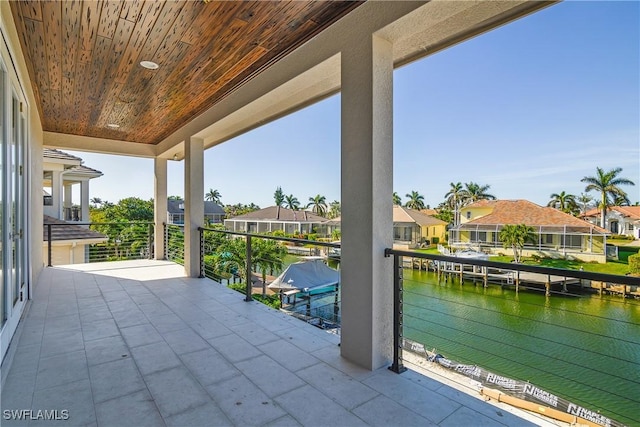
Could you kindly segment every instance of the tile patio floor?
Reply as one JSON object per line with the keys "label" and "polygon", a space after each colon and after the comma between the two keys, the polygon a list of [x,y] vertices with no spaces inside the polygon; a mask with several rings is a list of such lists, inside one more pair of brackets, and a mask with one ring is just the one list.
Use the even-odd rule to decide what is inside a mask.
{"label": "tile patio floor", "polygon": [[534,424],[509,412],[414,371],[397,375],[384,368],[371,372],[346,362],[339,355],[339,338],[256,302],[245,303],[240,294],[210,280],[185,278],[182,266],[160,261],[134,261],[45,268],[34,291],[34,298],[19,330],[17,343],[12,344],[13,361],[1,391],[1,405],[3,410],[68,410],[69,419],[65,421],[0,421],[1,425],[128,426],[216,426],[220,425],[315,426],[466,426],[525,426]]}

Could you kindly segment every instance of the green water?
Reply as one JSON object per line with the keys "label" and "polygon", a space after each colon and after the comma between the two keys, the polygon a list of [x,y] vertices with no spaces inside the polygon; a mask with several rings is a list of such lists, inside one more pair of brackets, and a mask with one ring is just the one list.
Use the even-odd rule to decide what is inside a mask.
{"label": "green water", "polygon": [[438,283],[434,273],[415,270],[404,270],[404,335],[409,339],[423,343],[429,350],[433,349],[450,359],[463,363],[476,364],[496,373],[516,379],[528,381],[546,390],[628,425],[640,426],[640,301],[616,296],[546,297],[543,292],[521,291],[517,294],[513,290],[494,285],[484,288],[481,283],[466,282],[461,286],[459,280]]}

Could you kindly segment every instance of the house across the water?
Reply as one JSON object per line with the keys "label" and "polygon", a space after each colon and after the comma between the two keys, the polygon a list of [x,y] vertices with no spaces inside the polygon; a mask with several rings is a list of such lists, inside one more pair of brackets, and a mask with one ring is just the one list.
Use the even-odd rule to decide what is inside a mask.
{"label": "house across the water", "polygon": [[[605,221],[605,228],[613,234],[630,236],[636,239],[640,239],[640,206],[611,206],[606,210]],[[580,216],[591,224],[599,225],[601,213],[600,209],[593,209]]]}
{"label": "house across the water", "polygon": [[598,226],[550,207],[543,207],[526,200],[482,200],[461,208],[461,224],[449,230],[449,246],[460,248],[469,247],[491,253],[505,253],[506,250],[499,238],[500,231],[504,225],[524,224],[533,227],[537,239],[524,245],[523,255],[528,256],[535,255],[547,257],[571,257],[585,261],[606,262],[606,242],[608,231]]}

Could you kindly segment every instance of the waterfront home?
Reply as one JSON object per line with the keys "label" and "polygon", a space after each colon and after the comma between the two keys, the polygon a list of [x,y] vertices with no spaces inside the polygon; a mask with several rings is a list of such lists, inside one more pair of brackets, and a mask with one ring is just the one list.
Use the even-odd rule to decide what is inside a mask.
{"label": "waterfront home", "polygon": [[446,234],[446,229],[447,223],[421,211],[395,205],[393,207],[393,222],[394,248],[403,249],[410,249],[433,243],[444,242]]}
{"label": "waterfront home", "polygon": [[449,230],[449,245],[458,248],[468,247],[493,253],[504,253],[505,249],[499,239],[499,234],[503,226],[509,224],[523,224],[533,227],[537,241],[527,243],[522,253],[526,256],[534,255],[552,257],[571,257],[585,261],[606,262],[606,238],[609,233],[600,227],[551,207],[543,207],[526,200],[480,200],[461,209],[461,224]]}
{"label": "waterfront home", "polygon": [[[167,214],[168,224],[183,225],[185,220],[185,204],[184,200],[176,199],[167,200]],[[224,209],[219,205],[211,201],[204,201],[204,216],[206,224],[219,224],[223,222],[225,215]]]}
{"label": "waterfront home", "polygon": [[[636,239],[640,239],[640,206],[609,206],[606,212],[605,221],[605,228],[613,234],[630,236]],[[600,225],[601,214],[601,210],[596,208],[588,211],[579,216],[589,222],[596,225]]]}
{"label": "waterfront home", "polygon": [[264,233],[277,231],[281,231],[287,234],[307,234],[316,232],[319,227],[326,221],[326,219],[309,211],[299,210],[294,210],[278,206],[273,206],[224,220],[225,229],[232,231],[254,233]]}

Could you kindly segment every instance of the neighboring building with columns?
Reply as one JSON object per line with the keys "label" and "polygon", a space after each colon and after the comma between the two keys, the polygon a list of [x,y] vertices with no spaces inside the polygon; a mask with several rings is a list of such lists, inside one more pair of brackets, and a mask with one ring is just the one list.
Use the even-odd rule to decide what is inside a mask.
{"label": "neighboring building with columns", "polygon": [[[51,224],[52,235],[51,240],[52,247],[51,257],[57,265],[64,264],[84,263],[88,261],[88,245],[105,241],[107,237],[73,222],[90,222],[89,215],[89,180],[104,175],[100,171],[84,166],[81,158],[55,149],[43,148],[43,210],[44,218],[43,243],[44,261],[47,262],[49,241],[47,224]],[[73,200],[73,187],[80,185],[80,200]]]}

